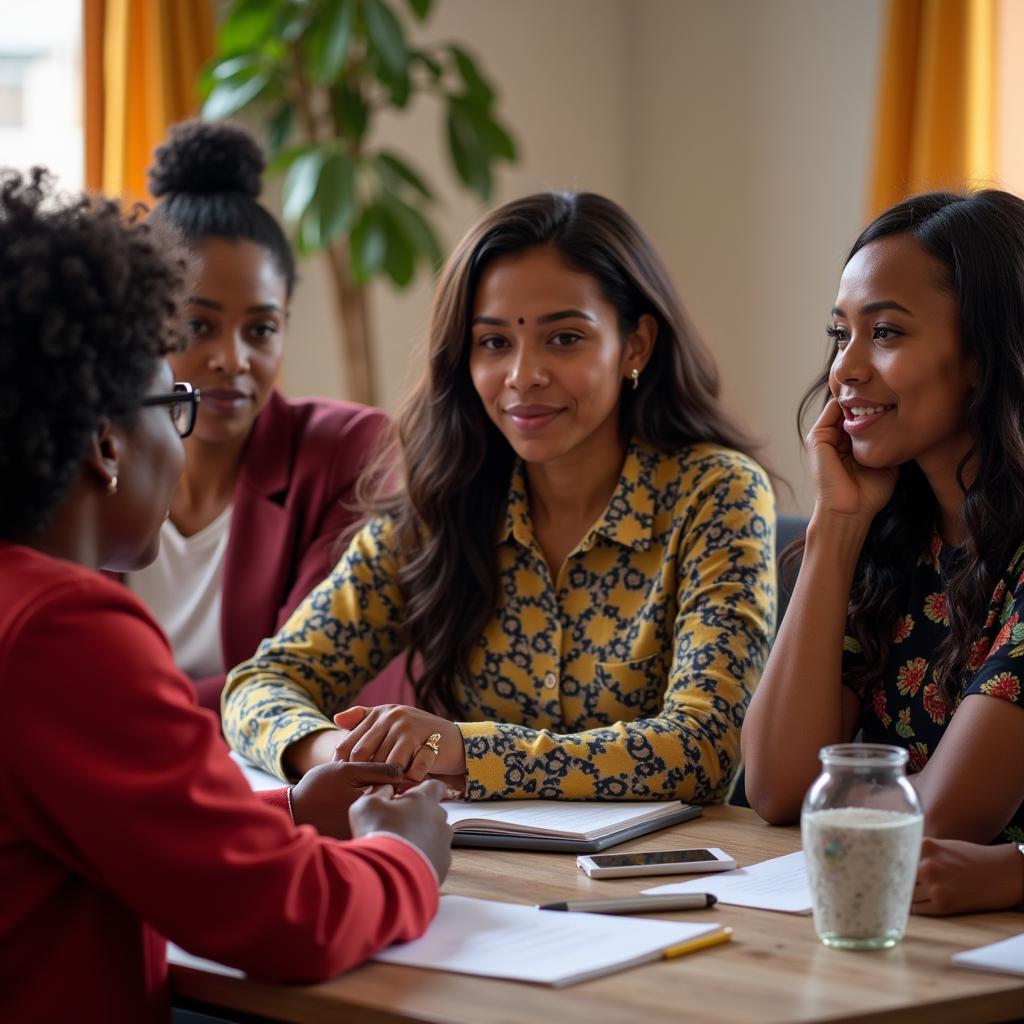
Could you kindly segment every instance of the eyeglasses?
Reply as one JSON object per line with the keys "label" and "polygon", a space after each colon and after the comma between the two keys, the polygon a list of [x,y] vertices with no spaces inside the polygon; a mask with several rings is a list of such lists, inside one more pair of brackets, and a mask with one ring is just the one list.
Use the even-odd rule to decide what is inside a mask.
{"label": "eyeglasses", "polygon": [[142,406],[166,405],[170,407],[171,420],[181,438],[187,438],[192,432],[195,425],[198,405],[202,394],[188,382],[174,382],[172,393],[150,395],[143,398]]}

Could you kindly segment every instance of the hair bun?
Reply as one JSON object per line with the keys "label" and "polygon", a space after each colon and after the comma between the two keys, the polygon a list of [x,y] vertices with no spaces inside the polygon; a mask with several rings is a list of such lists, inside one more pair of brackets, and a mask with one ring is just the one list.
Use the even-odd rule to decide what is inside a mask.
{"label": "hair bun", "polygon": [[150,194],[155,197],[184,192],[242,192],[254,198],[261,193],[261,176],[266,163],[263,151],[249,133],[236,125],[190,120],[171,126],[166,142],[156,149],[154,162],[148,172]]}

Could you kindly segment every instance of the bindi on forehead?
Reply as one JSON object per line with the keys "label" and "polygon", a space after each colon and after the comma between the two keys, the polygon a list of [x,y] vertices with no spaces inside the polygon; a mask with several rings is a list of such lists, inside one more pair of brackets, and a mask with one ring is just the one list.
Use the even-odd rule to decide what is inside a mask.
{"label": "bindi on forehead", "polygon": [[525,324],[525,320],[522,316],[518,318],[518,323],[519,325],[523,325]]}

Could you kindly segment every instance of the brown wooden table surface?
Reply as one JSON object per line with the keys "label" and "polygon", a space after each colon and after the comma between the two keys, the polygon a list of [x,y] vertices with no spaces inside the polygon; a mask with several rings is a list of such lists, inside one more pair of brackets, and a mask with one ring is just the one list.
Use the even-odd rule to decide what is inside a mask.
{"label": "brown wooden table surface", "polygon": [[[906,938],[891,951],[857,952],[827,949],[817,940],[810,917],[718,905],[706,911],[658,915],[666,920],[717,921],[734,929],[733,942],[669,961],[659,961],[562,989],[373,963],[326,983],[312,986],[273,986],[177,966],[170,969],[175,997],[287,1021],[320,1024],[324,1022],[457,1022],[461,1024],[603,1024],[673,1020],[707,1024],[807,1021],[973,1022],[1024,1019],[1024,978],[959,969],[950,964],[950,954],[1024,932],[1024,913],[981,914],[942,919],[911,917]],[[629,895],[673,877],[591,880],[576,868],[574,855],[458,849],[442,892],[532,904],[586,896]],[[743,866],[799,849],[799,830],[766,826],[752,811],[728,807],[706,808],[703,817],[616,847],[620,851],[715,846],[725,849]]]}

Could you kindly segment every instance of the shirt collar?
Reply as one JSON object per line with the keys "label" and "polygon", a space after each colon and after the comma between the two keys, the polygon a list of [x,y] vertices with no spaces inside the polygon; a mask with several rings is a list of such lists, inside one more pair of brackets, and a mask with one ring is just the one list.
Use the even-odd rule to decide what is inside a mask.
{"label": "shirt collar", "polygon": [[[629,446],[619,479],[609,504],[581,542],[580,547],[586,550],[592,547],[595,535],[600,535],[613,542],[634,550],[647,551],[651,546],[654,521],[654,488],[653,477],[658,458],[658,453],[634,439]],[[510,480],[504,528],[500,536],[501,541],[511,538],[524,547],[533,547],[534,537],[528,502],[525,469],[522,460],[516,459]]]}

